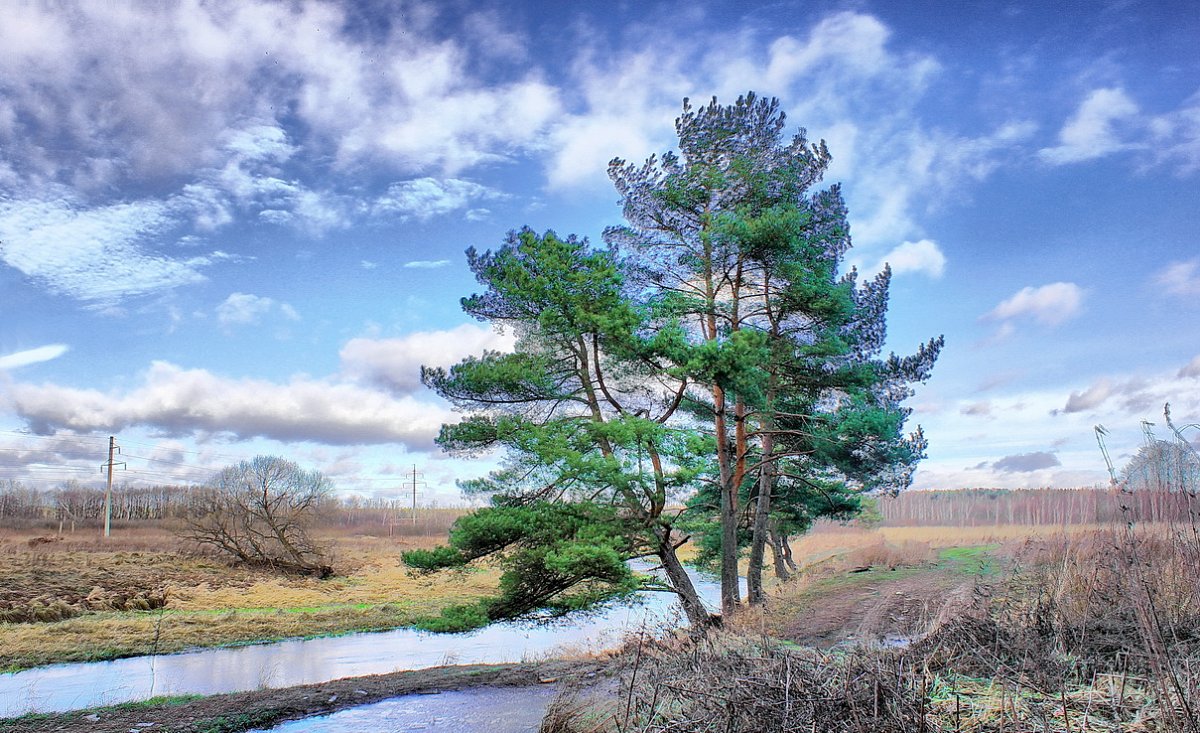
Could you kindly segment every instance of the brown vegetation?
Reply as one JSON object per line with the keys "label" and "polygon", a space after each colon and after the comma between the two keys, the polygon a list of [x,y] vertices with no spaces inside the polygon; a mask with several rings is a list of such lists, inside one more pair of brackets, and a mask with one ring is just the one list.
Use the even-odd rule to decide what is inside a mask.
{"label": "brown vegetation", "polygon": [[277,574],[265,569],[231,565],[222,559],[196,553],[165,531],[120,532],[112,541],[67,534],[62,541],[29,546],[30,533],[0,530],[0,669],[20,668],[61,661],[80,661],[301,636],[395,628],[438,613],[444,605],[469,602],[495,590],[496,576],[488,571],[423,577],[414,576],[398,561],[401,550],[433,545],[442,537],[384,538],[324,532],[319,538],[331,546],[340,576],[327,579]]}
{"label": "brown vegetation", "polygon": [[[831,528],[797,544],[809,567],[797,582],[783,585],[762,616],[746,615],[718,634],[639,641],[623,658],[620,684],[609,690],[579,689],[554,704],[543,728],[546,733],[849,731],[954,731],[960,733],[1127,731],[1200,732],[1200,533],[1191,525],[1131,524],[1084,532],[1037,534],[986,552],[949,548],[931,555],[929,546],[864,542],[870,533]],[[904,630],[912,629],[909,645],[879,644],[885,631]],[[852,546],[845,552],[823,550],[838,534]],[[818,639],[821,618],[842,620]],[[924,588],[920,604],[898,588]],[[839,637],[844,641],[824,650],[807,644],[832,642]]]}

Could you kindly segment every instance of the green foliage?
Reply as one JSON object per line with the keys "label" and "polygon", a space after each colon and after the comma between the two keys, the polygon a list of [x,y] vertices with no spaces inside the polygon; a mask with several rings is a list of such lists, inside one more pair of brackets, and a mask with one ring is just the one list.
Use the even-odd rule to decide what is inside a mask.
{"label": "green foliage", "polygon": [[483,558],[491,558],[503,569],[497,596],[475,604],[447,608],[440,617],[422,622],[421,627],[436,631],[457,631],[477,627],[497,619],[552,616],[588,608],[639,589],[640,583],[624,562],[631,552],[625,527],[613,508],[586,502],[551,502],[509,503],[505,497],[497,497],[497,504],[460,518],[450,532],[450,546],[405,552],[403,558],[408,565],[421,570],[455,567]]}
{"label": "green foliage", "polygon": [[415,625],[421,629],[437,633],[454,633],[468,631],[486,626],[491,620],[488,616],[485,606],[481,603],[455,605],[445,608],[440,615],[419,620]]}

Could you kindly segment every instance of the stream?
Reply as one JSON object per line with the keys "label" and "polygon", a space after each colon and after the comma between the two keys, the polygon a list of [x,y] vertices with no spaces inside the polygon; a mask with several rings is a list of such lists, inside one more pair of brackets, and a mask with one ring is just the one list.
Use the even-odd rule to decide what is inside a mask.
{"label": "stream", "polygon": [[[598,651],[616,646],[625,634],[643,627],[653,630],[680,624],[683,614],[673,593],[639,593],[634,602],[593,613],[547,623],[513,622],[498,623],[469,633],[435,634],[409,628],[227,648],[205,649],[176,654],[134,657],[110,661],[53,665],[0,675],[0,719],[32,712],[59,712],[142,700],[161,695],[214,694],[316,683],[349,677],[458,664],[522,662],[577,651]],[[710,605],[719,599],[719,583],[693,573],[697,591]]]}
{"label": "stream", "polygon": [[[330,714],[290,721],[268,730],[272,733],[357,733],[361,731],[387,731],[391,732],[425,730],[465,733],[527,733],[538,729],[548,706],[558,692],[553,687],[519,688],[479,688],[445,692],[434,695],[407,695],[347,709]],[[268,733],[265,729],[247,733]]]}

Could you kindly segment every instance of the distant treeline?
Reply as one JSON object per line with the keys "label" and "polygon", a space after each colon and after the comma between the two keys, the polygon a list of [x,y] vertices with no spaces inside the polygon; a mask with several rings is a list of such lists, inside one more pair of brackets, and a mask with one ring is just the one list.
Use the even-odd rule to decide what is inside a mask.
{"label": "distant treeline", "polygon": [[[878,510],[885,524],[893,526],[951,526],[1097,524],[1129,520],[1161,522],[1190,521],[1191,512],[1200,510],[1200,501],[1188,493],[1145,490],[1122,492],[1090,488],[1086,489],[973,489],[930,491],[909,491],[879,500]],[[318,526],[374,533],[379,532],[398,535],[434,535],[444,533],[467,509],[419,507],[414,518],[410,499],[350,497],[332,497],[322,502],[315,518]],[[52,490],[38,490],[13,480],[0,480],[0,526],[60,525],[95,526],[104,522],[104,489],[68,481]],[[115,486],[112,495],[112,520],[118,523],[158,522],[182,519],[190,510],[203,487],[185,485]]]}
{"label": "distant treeline", "polygon": [[[61,524],[65,527],[99,525],[104,521],[105,489],[68,481],[51,490],[35,489],[15,480],[0,480],[0,526],[23,526]],[[383,530],[391,534],[443,534],[465,510],[457,508],[439,508],[419,507],[414,518],[411,500],[351,497],[329,497],[322,503],[315,516],[318,526],[377,531]],[[165,485],[143,486],[114,485],[112,493],[112,521],[119,523],[158,522],[182,519],[191,511],[203,487],[191,485]]]}
{"label": "distant treeline", "polygon": [[1015,490],[995,489],[974,489],[903,492],[899,496],[881,499],[878,508],[885,524],[896,526],[980,526],[1010,524],[1035,525],[1070,524],[1101,524],[1131,520],[1151,522],[1187,522],[1191,520],[1191,512],[1200,507],[1200,502],[1189,493],[1145,490],[1124,492],[1102,489],[1044,489]]}

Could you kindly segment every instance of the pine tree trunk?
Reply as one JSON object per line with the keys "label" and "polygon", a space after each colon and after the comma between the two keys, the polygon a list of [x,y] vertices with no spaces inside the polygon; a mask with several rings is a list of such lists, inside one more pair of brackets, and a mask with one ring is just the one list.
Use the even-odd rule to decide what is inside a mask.
{"label": "pine tree trunk", "polygon": [[700,629],[713,625],[714,619],[700,598],[690,577],[679,560],[674,546],[671,541],[669,530],[663,530],[659,535],[659,548],[658,555],[668,580],[679,597],[681,605],[689,622],[695,628]]}
{"label": "pine tree trunk", "polygon": [[726,399],[723,389],[714,386],[715,426],[720,487],[720,520],[722,536],[721,545],[721,611],[724,616],[733,616],[740,603],[739,582],[737,562],[738,549],[737,542],[737,488],[734,481],[731,461],[728,430],[726,422]]}
{"label": "pine tree trunk", "polygon": [[769,544],[771,549],[775,574],[778,579],[783,580],[787,580],[791,578],[791,573],[787,566],[783,553],[782,546],[780,539],[780,532],[776,522],[770,522],[769,533]]}
{"label": "pine tree trunk", "polygon": [[788,568],[793,572],[798,571],[798,567],[794,560],[791,546],[786,535],[779,532],[778,538],[782,551],[783,558]]}
{"label": "pine tree trunk", "polygon": [[761,441],[763,461],[759,474],[759,484],[753,524],[747,576],[747,584],[748,600],[751,605],[760,605],[765,599],[762,578],[765,550],[769,528],[769,515],[774,484],[773,464],[770,460],[773,455],[774,448],[769,417],[764,419]]}

